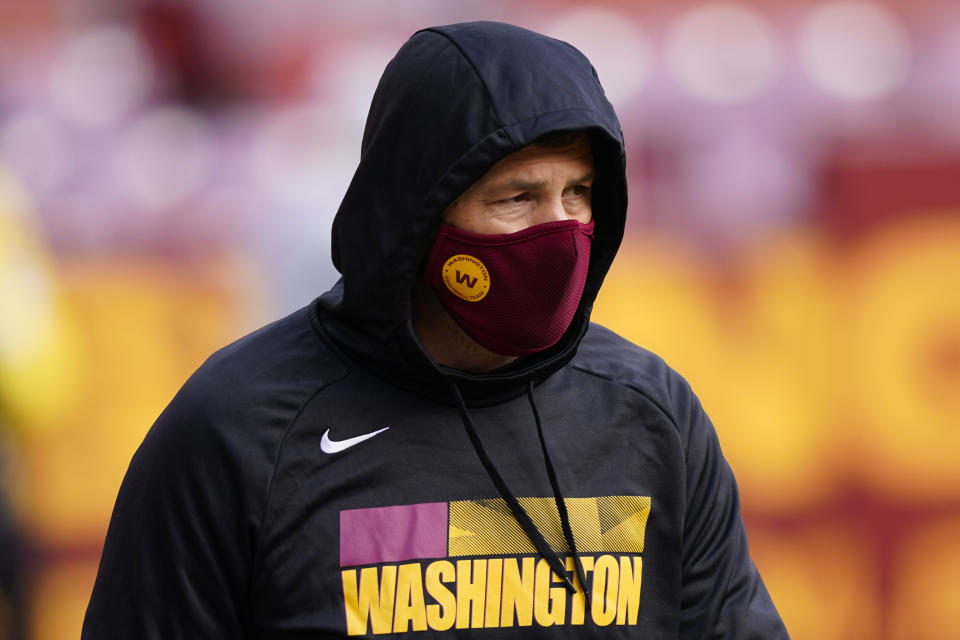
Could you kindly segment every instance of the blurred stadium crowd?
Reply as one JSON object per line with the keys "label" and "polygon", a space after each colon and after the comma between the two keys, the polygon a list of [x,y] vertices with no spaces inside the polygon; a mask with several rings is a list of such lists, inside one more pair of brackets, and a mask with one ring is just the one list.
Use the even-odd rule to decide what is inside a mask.
{"label": "blurred stadium crowd", "polygon": [[306,304],[337,278],[329,259],[329,225],[356,164],[365,113],[382,68],[405,39],[422,26],[478,19],[509,21],[567,40],[589,56],[623,122],[632,196],[627,239],[596,307],[595,319],[664,356],[699,391],[739,479],[753,554],[795,639],[943,639],[960,637],[960,117],[960,6],[954,0],[772,0],[758,2],[422,0],[329,2],[292,0],[13,0],[0,4],[0,466],[5,494],[0,517],[0,639],[77,637],[113,501],[130,455],[175,390],[212,350],[273,318]]}

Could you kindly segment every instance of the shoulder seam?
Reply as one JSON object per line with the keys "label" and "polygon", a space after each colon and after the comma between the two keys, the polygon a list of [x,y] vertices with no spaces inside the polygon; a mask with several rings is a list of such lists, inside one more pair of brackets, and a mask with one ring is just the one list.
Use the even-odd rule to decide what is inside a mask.
{"label": "shoulder seam", "polygon": [[263,508],[257,529],[257,542],[254,550],[249,581],[247,586],[248,600],[252,601],[252,593],[255,577],[259,572],[261,560],[261,549],[262,535],[270,501],[272,495],[273,481],[279,466],[280,457],[288,437],[297,423],[300,417],[316,396],[332,385],[346,377],[350,372],[350,368],[346,367],[343,375],[323,384],[307,397],[291,419],[282,437],[277,445],[273,464],[263,500]]}
{"label": "shoulder seam", "polygon": [[596,378],[598,378],[619,386],[627,388],[643,397],[656,407],[673,425],[678,434],[681,432],[675,419],[671,413],[664,408],[663,404],[655,399],[649,394],[640,388],[631,384],[616,381],[576,363],[569,365],[576,370]]}

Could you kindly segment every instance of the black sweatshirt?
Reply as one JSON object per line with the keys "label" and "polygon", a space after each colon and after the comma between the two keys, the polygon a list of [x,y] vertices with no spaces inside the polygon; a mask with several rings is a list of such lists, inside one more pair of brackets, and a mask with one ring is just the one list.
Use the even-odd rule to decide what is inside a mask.
{"label": "black sweatshirt", "polygon": [[[414,35],[391,61],[375,94],[363,140],[361,162],[334,222],[333,257],[343,279],[313,304],[217,352],[191,377],[153,426],[131,463],[118,496],[83,631],[83,638],[318,638],[384,634],[420,637],[787,638],[787,634],[749,556],[734,478],[720,450],[715,431],[686,382],[654,355],[589,322],[590,308],[622,238],[626,209],[624,154],[619,124],[588,61],[569,45],[506,24],[473,23],[423,30]],[[590,131],[598,175],[592,192],[596,230],[586,288],[576,318],[557,346],[486,374],[468,374],[438,366],[425,354],[411,327],[412,294],[444,208],[498,160],[556,129]]]}

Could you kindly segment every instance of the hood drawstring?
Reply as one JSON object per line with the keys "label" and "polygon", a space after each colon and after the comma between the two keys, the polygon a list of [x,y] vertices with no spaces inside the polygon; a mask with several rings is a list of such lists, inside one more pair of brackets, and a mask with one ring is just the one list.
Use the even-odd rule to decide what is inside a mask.
{"label": "hood drawstring", "polygon": [[542,425],[533,394],[533,379],[528,379],[528,397],[535,421],[547,471],[559,515],[564,536],[570,549],[574,562],[576,573],[585,595],[585,604],[588,611],[590,608],[590,590],[588,589],[582,562],[576,546],[565,501],[560,490],[554,466],[551,460],[544,437]]}
{"label": "hood drawstring", "polygon": [[[531,542],[555,573],[564,583],[568,592],[575,593],[576,589],[556,551],[551,547],[516,497],[509,489],[484,448],[466,406],[461,393],[455,382],[448,379],[448,383],[457,403],[461,418],[470,440],[482,464],[515,518]],[[563,534],[573,556],[577,577],[582,587],[585,597],[585,606],[589,610],[591,604],[583,566],[577,550],[565,502],[559,488],[556,473],[547,450],[541,422],[533,394],[533,382],[531,378],[528,387],[528,397],[534,417],[548,475],[561,523]]]}

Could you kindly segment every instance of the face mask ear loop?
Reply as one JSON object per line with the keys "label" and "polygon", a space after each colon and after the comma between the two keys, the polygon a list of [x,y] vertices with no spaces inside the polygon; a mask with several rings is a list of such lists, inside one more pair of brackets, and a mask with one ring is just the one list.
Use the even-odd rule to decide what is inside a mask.
{"label": "face mask ear loop", "polygon": [[489,457],[480,440],[459,389],[454,381],[448,379],[447,381],[459,409],[461,418],[470,440],[488,475],[493,482],[512,513],[515,519],[524,531],[531,542],[555,573],[564,583],[569,593],[576,593],[576,588],[568,575],[557,553],[552,549],[517,499],[510,491]]}
{"label": "face mask ear loop", "polygon": [[534,397],[533,390],[533,381],[531,377],[528,381],[528,397],[535,421],[548,476],[553,492],[564,536],[571,551],[575,566],[576,574],[584,593],[586,610],[591,610],[591,590],[586,581],[582,562],[576,546],[565,501],[560,490],[555,470],[546,445],[541,421]]}

